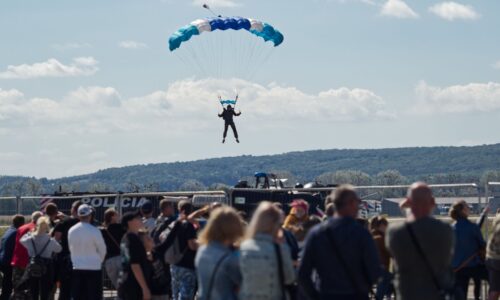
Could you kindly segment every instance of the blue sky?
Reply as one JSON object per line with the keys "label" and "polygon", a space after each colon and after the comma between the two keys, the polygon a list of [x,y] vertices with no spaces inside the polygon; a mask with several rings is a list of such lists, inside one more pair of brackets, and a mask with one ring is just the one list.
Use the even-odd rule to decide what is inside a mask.
{"label": "blue sky", "polygon": [[[285,41],[259,69],[253,78],[216,78],[209,74],[203,74],[168,51],[167,39],[176,29],[198,18],[209,16],[197,0],[147,0],[27,1],[1,1],[0,13],[0,174],[51,177],[76,175],[114,166],[251,154],[271,154],[298,150],[340,148],[373,148],[440,145],[468,145],[499,142],[496,124],[500,116],[500,40],[495,29],[500,27],[500,20],[494,15],[500,8],[498,1],[378,0],[253,0],[207,0],[214,10],[224,15],[239,15],[269,22],[285,34]],[[234,89],[240,91],[242,116],[237,121],[242,143],[235,144],[230,133],[227,144],[221,145],[221,122],[216,115],[219,109],[216,98],[219,93],[229,97]],[[234,47],[219,34],[209,33],[191,41],[198,51],[204,52],[203,39],[211,39],[229,51]],[[235,35],[245,42],[254,43],[250,35]],[[215,60],[205,63],[213,67]]]}

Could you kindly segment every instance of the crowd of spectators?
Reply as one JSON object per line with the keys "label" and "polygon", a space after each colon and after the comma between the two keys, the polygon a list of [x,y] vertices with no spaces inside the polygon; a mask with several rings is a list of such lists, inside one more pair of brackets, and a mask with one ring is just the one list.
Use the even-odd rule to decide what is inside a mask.
{"label": "crowd of spectators", "polygon": [[102,224],[96,224],[94,208],[79,201],[74,202],[69,216],[62,214],[52,202],[41,212],[34,212],[27,224],[23,216],[17,215],[12,218],[12,224],[3,235],[0,246],[0,270],[3,276],[0,299],[39,299],[86,300],[103,299],[103,272],[117,292],[117,299],[128,300],[152,299],[157,300],[227,299],[258,300],[332,299],[345,300],[384,299],[421,300],[466,299],[470,282],[474,283],[474,298],[479,300],[481,283],[489,282],[489,299],[494,300],[500,297],[500,215],[494,219],[489,240],[485,241],[481,230],[485,223],[486,210],[476,223],[469,221],[470,209],[465,201],[458,201],[450,209],[451,225],[431,216],[436,206],[432,191],[425,183],[415,183],[409,188],[407,198],[400,205],[406,216],[404,221],[392,224],[382,215],[366,220],[357,217],[361,201],[354,187],[346,185],[336,188],[326,199],[324,212],[317,216],[306,201],[297,198],[286,208],[283,204],[262,201],[250,216],[216,202],[197,210],[188,199],[175,202],[164,198],[159,204],[159,215],[155,218],[152,202],[146,201],[136,210],[121,215],[113,209],[107,209]]}

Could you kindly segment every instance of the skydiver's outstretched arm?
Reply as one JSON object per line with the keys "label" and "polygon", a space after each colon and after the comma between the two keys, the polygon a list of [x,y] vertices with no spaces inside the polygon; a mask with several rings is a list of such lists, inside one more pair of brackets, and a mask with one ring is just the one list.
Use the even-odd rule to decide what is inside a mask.
{"label": "skydiver's outstretched arm", "polygon": [[224,114],[224,113],[226,110],[223,106],[223,112],[217,115],[222,118]]}
{"label": "skydiver's outstretched arm", "polygon": [[[241,115],[241,111],[238,113],[237,114],[234,110],[233,112],[233,115],[237,116]],[[235,98],[235,103],[238,101],[239,95],[237,94]]]}

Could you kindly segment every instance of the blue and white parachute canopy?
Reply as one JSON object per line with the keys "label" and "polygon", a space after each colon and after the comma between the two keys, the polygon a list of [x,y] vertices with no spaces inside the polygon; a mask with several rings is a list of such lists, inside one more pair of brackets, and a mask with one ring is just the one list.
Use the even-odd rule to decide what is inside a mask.
{"label": "blue and white parachute canopy", "polygon": [[275,47],[279,46],[284,41],[284,36],[272,26],[266,23],[254,19],[250,19],[239,17],[218,17],[214,18],[208,18],[195,20],[188,25],[181,28],[174,33],[169,39],[169,47],[170,51],[173,51],[180,47],[183,42],[190,40],[193,36],[198,35],[204,32],[212,32],[216,30],[225,30],[229,29],[238,30],[245,30],[264,39],[264,41],[272,41]]}
{"label": "blue and white parachute canopy", "polygon": [[237,101],[238,100],[220,100],[220,103],[223,105],[236,105]]}

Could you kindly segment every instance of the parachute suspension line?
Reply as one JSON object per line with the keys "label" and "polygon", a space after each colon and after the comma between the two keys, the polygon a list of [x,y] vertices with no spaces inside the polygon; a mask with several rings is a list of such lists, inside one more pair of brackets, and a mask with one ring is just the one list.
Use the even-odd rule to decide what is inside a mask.
{"label": "parachute suspension line", "polygon": [[190,69],[197,69],[197,67],[193,60],[188,57],[185,56],[187,56],[186,53],[182,53],[185,51],[181,51],[177,52],[174,52],[174,53],[183,64]]}
{"label": "parachute suspension line", "polygon": [[206,35],[202,36],[200,36],[202,47],[201,46],[202,53],[200,56],[203,62],[205,62],[207,68],[209,73],[212,74],[215,67],[214,60],[210,58],[214,57],[211,54],[210,44],[206,37]]}
{"label": "parachute suspension line", "polygon": [[195,63],[195,64],[203,75],[204,75],[206,78],[207,74],[197,55],[195,49],[194,51],[194,47],[189,44],[187,44],[185,48],[187,49],[192,59]]}
{"label": "parachute suspension line", "polygon": [[262,53],[261,58],[262,58],[260,62],[255,64],[256,66],[253,71],[254,72],[250,75],[252,80],[261,69],[263,65],[264,65],[268,62],[270,58],[274,53],[274,47],[271,47],[266,50],[263,50]]}
{"label": "parachute suspension line", "polygon": [[227,72],[226,73],[227,68],[226,63],[227,65],[227,60],[224,58],[226,57],[225,50],[226,50],[224,46],[224,45],[228,45],[227,42],[227,36],[226,34],[222,34],[221,37],[224,41],[225,42],[221,43],[221,77],[225,77]]}
{"label": "parachute suspension line", "polygon": [[243,35],[239,35],[240,55],[238,59],[239,73],[239,77],[242,78],[246,78],[247,72],[246,67],[248,55],[248,46],[247,48],[248,43],[248,39]]}
{"label": "parachute suspension line", "polygon": [[206,9],[212,13],[215,17],[221,17],[221,15],[216,14],[210,7],[208,4],[203,4],[202,7]]}
{"label": "parachute suspension line", "polygon": [[251,67],[252,67],[251,63],[255,54],[255,50],[259,39],[255,38],[254,37],[251,49],[249,50],[250,52],[250,54],[247,61],[247,69],[249,74],[247,75],[248,77],[251,73]]}
{"label": "parachute suspension line", "polygon": [[235,37],[233,37],[233,32],[230,32],[228,35],[230,39],[230,45],[233,47],[235,47],[235,51],[232,53],[231,54],[231,61],[233,61],[231,68],[231,74],[234,76],[232,77],[236,76],[236,68],[238,63],[235,58],[236,57],[239,50],[238,50]]}
{"label": "parachute suspension line", "polygon": [[212,60],[213,64],[213,73],[212,73],[215,78],[219,78],[218,75],[219,63],[218,59],[218,54],[216,51],[216,45],[213,38],[211,38],[208,36],[206,37],[209,45],[210,58],[208,59]]}

